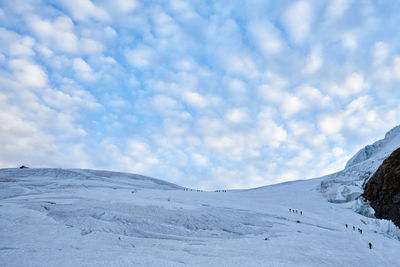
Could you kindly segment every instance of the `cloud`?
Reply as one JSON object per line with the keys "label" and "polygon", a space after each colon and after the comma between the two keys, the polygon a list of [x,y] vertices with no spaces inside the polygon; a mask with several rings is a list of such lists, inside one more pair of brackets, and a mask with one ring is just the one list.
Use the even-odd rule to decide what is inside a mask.
{"label": "cloud", "polygon": [[69,17],[65,16],[58,16],[55,20],[51,21],[42,19],[37,16],[33,16],[28,19],[28,24],[36,35],[39,38],[45,43],[52,46],[56,50],[71,53],[75,53],[78,51],[78,47],[79,41],[77,37],[74,32],[74,25],[72,21]]}
{"label": "cloud", "polygon": [[378,66],[375,70],[373,74],[374,79],[383,82],[389,83],[391,82],[400,80],[400,56],[396,55],[397,56],[394,56],[391,63],[386,65],[380,66]]}
{"label": "cloud", "polygon": [[243,54],[236,54],[238,55],[230,54],[225,60],[225,67],[228,72],[232,74],[235,74],[243,76],[247,78],[251,78],[255,77],[259,75],[256,64],[254,62],[250,56]]}
{"label": "cloud", "polygon": [[350,96],[359,94],[369,89],[370,86],[369,83],[364,77],[361,73],[354,72],[347,76],[343,83],[340,86],[336,85],[329,88],[329,92],[333,95],[337,96],[341,98],[347,98]]}
{"label": "cloud", "polygon": [[99,54],[103,52],[104,48],[104,46],[98,41],[92,39],[86,38],[82,38],[80,41],[80,49],[83,53],[88,54]]}
{"label": "cloud", "polygon": [[294,96],[289,94],[283,98],[281,104],[280,108],[282,113],[284,117],[289,117],[304,109],[304,105],[300,99],[296,96]]}
{"label": "cloud", "polygon": [[93,71],[89,64],[88,64],[81,58],[74,58],[72,62],[72,66],[78,79],[79,79],[86,82],[91,82],[96,80],[97,78],[97,76]]}
{"label": "cloud", "polygon": [[227,85],[230,91],[235,95],[241,95],[246,93],[247,91],[247,87],[246,83],[239,79],[235,78],[231,79],[229,79],[228,84],[229,85]]}
{"label": "cloud", "polygon": [[358,46],[357,39],[357,35],[356,37],[355,33],[349,32],[347,32],[342,35],[342,46],[347,49],[351,50],[355,50]]}
{"label": "cloud", "polygon": [[351,0],[331,0],[327,8],[326,14],[329,20],[335,20],[339,18],[344,14],[351,2]]}
{"label": "cloud", "polygon": [[134,49],[129,49],[125,51],[125,55],[128,62],[129,63],[135,67],[141,68],[145,68],[149,66],[152,61],[154,54],[153,50],[148,46],[140,46]]}
{"label": "cloud", "polygon": [[130,13],[138,9],[141,5],[141,3],[135,0],[114,0],[111,2],[106,2],[107,8],[107,10],[111,10],[116,13],[125,14]]}
{"label": "cloud", "polygon": [[196,153],[192,153],[191,156],[192,160],[194,161],[196,165],[203,167],[206,167],[209,163],[209,162],[208,158],[200,154]]}
{"label": "cloud", "polygon": [[394,89],[400,78],[400,59],[396,37],[396,8],[388,4],[369,4],[357,9],[354,1],[334,0],[323,3],[306,0],[272,4],[251,2],[246,8],[234,2],[212,5],[175,0],[164,3],[130,0],[122,1],[62,1],[58,3],[36,2],[4,3],[0,19],[5,22],[0,30],[0,61],[3,67],[0,71],[0,146],[8,148],[0,153],[0,165],[13,167],[20,162],[41,166],[87,167],[138,172],[191,186],[197,185],[209,188],[258,186],[294,178],[304,178],[339,170],[350,155],[364,145],[381,137],[387,129],[400,122],[399,93]]}
{"label": "cloud", "polygon": [[308,56],[306,62],[305,69],[304,67],[304,72],[307,74],[311,74],[317,72],[322,67],[323,63],[323,59],[319,48],[317,47],[315,48],[314,48]]}
{"label": "cloud", "polygon": [[303,42],[309,35],[310,33],[313,20],[313,13],[311,5],[306,1],[298,1],[291,5],[286,11],[283,15],[282,19],[286,29],[294,42],[299,43]]}
{"label": "cloud", "polygon": [[236,109],[231,109],[226,112],[225,117],[229,122],[236,124],[242,123],[248,120],[249,118],[246,108],[234,108]]}
{"label": "cloud", "polygon": [[284,49],[284,42],[283,42],[279,32],[272,24],[267,21],[251,21],[248,26],[248,30],[251,36],[259,50],[267,56],[274,55],[280,52]]}
{"label": "cloud", "polygon": [[196,108],[204,108],[208,106],[209,105],[209,101],[203,96],[196,92],[185,91],[182,96],[183,100],[191,106],[195,107]]}
{"label": "cloud", "polygon": [[376,43],[375,44],[372,50],[372,54],[374,61],[375,64],[378,65],[384,63],[386,63],[385,62],[389,55],[389,48],[387,44],[381,41]]}
{"label": "cloud", "polygon": [[62,0],[61,3],[63,6],[69,10],[73,17],[75,19],[79,21],[86,21],[90,19],[94,19],[100,21],[109,21],[111,18],[109,14],[101,7],[99,7],[95,5],[89,0]]}
{"label": "cloud", "polygon": [[16,79],[18,81],[23,85],[27,87],[45,87],[48,82],[48,78],[46,72],[39,66],[28,60],[24,59],[14,59],[9,61],[10,68],[11,68]]}
{"label": "cloud", "polygon": [[178,106],[178,102],[174,99],[165,95],[157,95],[153,97],[152,101],[152,105],[153,105],[155,109],[162,111],[168,111],[166,110],[176,109]]}

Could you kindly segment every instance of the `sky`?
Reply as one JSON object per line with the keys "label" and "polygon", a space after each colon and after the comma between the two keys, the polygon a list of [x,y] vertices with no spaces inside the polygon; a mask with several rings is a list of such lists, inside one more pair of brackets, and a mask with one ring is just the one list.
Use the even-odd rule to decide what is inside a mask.
{"label": "sky", "polygon": [[364,146],[384,137],[385,133],[400,123],[400,33],[400,1],[312,0],[288,1],[214,1],[62,0],[56,1],[0,0],[0,168],[15,167],[23,164],[32,167],[87,168],[131,172],[150,176],[193,188],[210,189],[255,187],[292,180],[316,177],[341,170],[348,159]]}

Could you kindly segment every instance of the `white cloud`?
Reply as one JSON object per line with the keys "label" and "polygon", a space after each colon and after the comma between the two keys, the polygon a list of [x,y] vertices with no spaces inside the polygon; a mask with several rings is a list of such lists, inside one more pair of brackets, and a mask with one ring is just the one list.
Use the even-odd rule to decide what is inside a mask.
{"label": "white cloud", "polygon": [[178,25],[174,22],[173,18],[168,15],[164,12],[159,10],[155,11],[154,10],[153,18],[154,26],[154,30],[158,37],[164,38],[167,37],[172,37],[178,35],[180,30]]}
{"label": "white cloud", "polygon": [[385,62],[389,55],[389,48],[387,44],[383,42],[376,42],[372,50],[372,54],[374,61],[375,64],[381,64]]}
{"label": "white cloud", "polygon": [[248,30],[256,45],[261,52],[268,56],[270,55],[274,55],[282,51],[284,47],[284,44],[278,30],[272,25],[266,21],[254,21],[249,23]]}
{"label": "white cloud", "polygon": [[231,54],[226,58],[225,67],[227,69],[229,73],[241,75],[247,78],[253,78],[258,76],[259,74],[257,68],[257,67],[252,59],[247,55],[237,55]]}
{"label": "white cloud", "polygon": [[26,37],[22,37],[19,41],[15,43],[10,46],[10,55],[15,56],[32,56],[36,53],[32,50],[33,45],[34,47],[35,42],[33,38],[25,36]]}
{"label": "white cloud", "polygon": [[333,95],[339,96],[339,97],[343,98],[347,98],[350,96],[358,94],[365,91],[369,89],[369,83],[364,77],[362,74],[355,72],[347,76],[343,83],[340,85],[336,85],[332,86],[329,88],[329,92]]}
{"label": "white cloud", "polygon": [[75,72],[76,76],[80,79],[84,81],[91,82],[96,80],[97,78],[96,74],[93,71],[89,64],[88,64],[81,58],[74,58],[72,62],[72,66]]}
{"label": "white cloud", "polygon": [[329,115],[324,116],[319,120],[318,125],[319,128],[324,134],[329,135],[334,135],[340,133],[344,125],[344,119],[342,115],[340,114],[331,114]]}
{"label": "white cloud", "polygon": [[258,138],[263,144],[267,144],[273,148],[279,147],[286,139],[288,135],[286,131],[283,126],[279,125],[273,118],[273,112],[270,108],[266,108],[257,115],[257,132]]}
{"label": "white cloud", "polygon": [[304,67],[304,72],[308,74],[312,74],[318,71],[322,67],[323,63],[323,59],[319,48],[317,47],[315,48],[314,48],[308,56],[306,62],[305,69]]}
{"label": "white cloud", "polygon": [[48,82],[48,78],[46,72],[39,66],[28,60],[24,59],[14,59],[9,61],[10,68],[13,70],[13,73],[17,80],[23,85],[29,87],[45,87]]}
{"label": "white cloud", "polygon": [[139,46],[138,48],[126,50],[125,55],[127,59],[128,62],[132,65],[139,68],[145,68],[149,66],[152,60],[154,52],[150,47],[146,46]]}
{"label": "white cloud", "polygon": [[246,108],[233,108],[235,109],[231,109],[226,112],[225,117],[229,122],[236,124],[242,123],[248,120],[249,118],[248,113]]}
{"label": "white cloud", "polygon": [[134,11],[141,5],[138,1],[134,0],[114,0],[108,3],[110,3],[107,8],[109,8],[116,12],[124,14],[133,12]]}
{"label": "white cloud", "polygon": [[0,27],[0,49],[5,52],[11,56],[16,57],[28,57],[36,55],[32,47],[35,45],[35,40],[29,36],[22,36],[13,31],[8,30]]}
{"label": "white cloud", "polygon": [[289,95],[283,97],[280,109],[284,117],[289,117],[297,113],[305,108],[303,103],[297,96]]}
{"label": "white cloud", "polygon": [[351,32],[347,32],[342,35],[342,45],[343,47],[352,51],[356,49],[358,47],[357,38],[355,34]]}
{"label": "white cloud", "polygon": [[196,92],[193,92],[187,91],[183,93],[182,97],[185,102],[194,107],[199,108],[204,108],[208,106],[209,104],[208,100],[203,96]]}
{"label": "white cloud", "polygon": [[325,109],[331,107],[333,104],[332,100],[329,96],[325,95],[323,95],[319,89],[310,86],[304,85],[303,85],[296,88],[296,95],[300,98],[302,103],[306,106],[305,108],[313,110],[317,108],[321,109]]}
{"label": "white cloud", "polygon": [[159,160],[156,155],[148,144],[140,140],[133,138],[127,140],[127,144],[128,154],[133,164],[132,168],[136,172],[142,173],[146,173],[150,172],[151,168],[155,165],[159,163]]}
{"label": "white cloud", "polygon": [[364,90],[368,88],[368,83],[364,78],[364,76],[359,73],[352,73],[352,74],[348,76],[344,82],[344,87],[348,90],[350,94],[354,94],[359,93]]}
{"label": "white cloud", "polygon": [[104,50],[104,46],[98,41],[92,39],[86,38],[82,38],[80,41],[80,49],[83,53],[90,54],[99,54]]}
{"label": "white cloud", "polygon": [[155,95],[152,100],[152,104],[157,110],[164,111],[168,110],[175,109],[178,107],[178,102],[174,99],[165,95]]}
{"label": "white cloud", "polygon": [[345,12],[351,2],[351,0],[331,0],[327,8],[327,15],[328,19],[333,20],[340,18]]}
{"label": "white cloud", "polygon": [[209,163],[209,162],[208,158],[198,153],[192,153],[191,156],[192,160],[194,161],[196,165],[203,167],[207,166]]}
{"label": "white cloud", "polygon": [[309,36],[311,29],[313,18],[313,13],[311,5],[306,1],[298,1],[291,5],[286,11],[283,16],[283,23],[291,37],[294,42],[302,42]]}
{"label": "white cloud", "polygon": [[386,82],[392,82],[398,80],[400,80],[400,56],[396,55],[393,59],[390,65],[388,66],[380,66],[374,71],[373,75],[376,80]]}
{"label": "white cloud", "polygon": [[74,53],[78,51],[78,39],[74,32],[74,25],[71,19],[66,16],[62,16],[58,17],[53,21],[43,20],[38,17],[34,16],[27,21],[29,25],[37,36],[43,41],[53,46],[57,50],[63,51],[65,52]]}
{"label": "white cloud", "polygon": [[99,7],[95,5],[89,0],[62,0],[61,2],[71,13],[74,18],[75,19],[79,21],[86,21],[89,19],[95,19],[99,21],[108,21],[111,19],[108,13],[101,7]]}
{"label": "white cloud", "polygon": [[239,79],[235,78],[231,79],[230,79],[228,83],[228,87],[231,92],[236,95],[236,94],[241,95],[246,93],[247,91],[247,87],[246,83]]}

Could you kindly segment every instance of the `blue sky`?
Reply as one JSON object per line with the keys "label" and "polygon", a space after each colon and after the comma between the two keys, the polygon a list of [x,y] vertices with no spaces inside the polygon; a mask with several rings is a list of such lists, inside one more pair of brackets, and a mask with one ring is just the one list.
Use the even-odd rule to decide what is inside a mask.
{"label": "blue sky", "polygon": [[23,164],[34,167],[92,168],[134,172],[167,180],[181,185],[204,189],[253,187],[291,180],[315,177],[342,169],[347,159],[363,146],[383,137],[384,133],[400,123],[400,36],[397,29],[400,24],[400,1],[368,1],[342,0],[320,1],[201,1],[71,0],[49,1],[2,1],[0,6],[0,167],[13,167]]}

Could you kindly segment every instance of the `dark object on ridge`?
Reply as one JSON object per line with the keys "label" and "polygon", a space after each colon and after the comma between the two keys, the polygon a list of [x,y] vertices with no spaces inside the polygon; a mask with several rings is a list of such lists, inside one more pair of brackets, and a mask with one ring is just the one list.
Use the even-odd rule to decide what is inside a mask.
{"label": "dark object on ridge", "polygon": [[300,223],[300,220],[295,221],[298,223]]}
{"label": "dark object on ridge", "polygon": [[372,245],[370,241],[369,244],[369,248],[372,249]]}
{"label": "dark object on ridge", "polygon": [[345,227],[348,228],[348,224],[345,224]]}
{"label": "dark object on ridge", "polygon": [[353,226],[353,231],[355,231],[355,226]]}
{"label": "dark object on ridge", "polygon": [[27,168],[29,167],[23,165],[19,167],[20,169]]}
{"label": "dark object on ridge", "polygon": [[302,211],[300,211],[301,216],[302,215]]}
{"label": "dark object on ridge", "polygon": [[291,209],[289,207],[289,212],[291,212]]}
{"label": "dark object on ridge", "polygon": [[392,221],[396,226],[400,227],[400,148],[398,148],[386,159],[383,162],[364,187],[364,192],[362,195],[365,199],[369,201],[370,205],[375,211],[375,216],[380,219],[387,219]]}
{"label": "dark object on ridge", "polygon": [[267,238],[266,236],[264,240],[268,240],[268,236]]}

